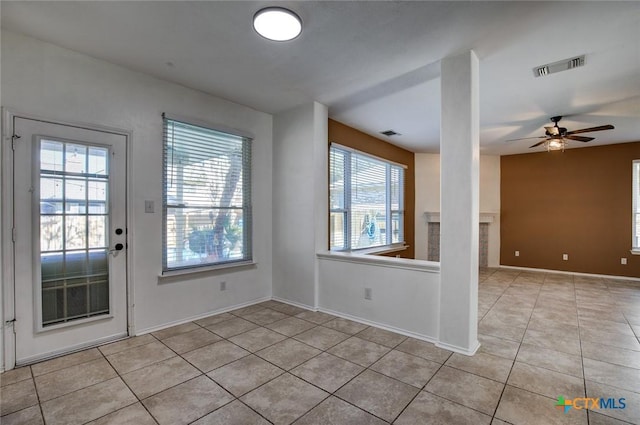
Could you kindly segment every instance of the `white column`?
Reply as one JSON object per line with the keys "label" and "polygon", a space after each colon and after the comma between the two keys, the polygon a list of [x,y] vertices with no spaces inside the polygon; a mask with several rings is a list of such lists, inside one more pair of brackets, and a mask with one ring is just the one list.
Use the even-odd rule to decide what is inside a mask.
{"label": "white column", "polygon": [[317,102],[311,102],[280,113],[274,116],[273,127],[273,238],[272,242],[273,262],[273,297],[309,308],[318,308],[318,263],[316,252],[326,249],[328,241],[328,108]]}
{"label": "white column", "polygon": [[441,178],[441,225],[440,252],[441,274],[439,337],[438,346],[473,356],[479,345],[477,338],[478,266],[479,202],[479,69],[478,58],[472,50],[459,55],[443,59],[441,63],[441,140],[440,144]]}

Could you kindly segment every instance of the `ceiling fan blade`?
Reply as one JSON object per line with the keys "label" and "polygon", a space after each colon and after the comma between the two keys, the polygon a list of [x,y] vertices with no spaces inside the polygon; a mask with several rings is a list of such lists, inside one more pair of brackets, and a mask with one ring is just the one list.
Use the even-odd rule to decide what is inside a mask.
{"label": "ceiling fan blade", "polygon": [[541,141],[529,147],[532,148],[542,145],[548,140],[545,140]]}
{"label": "ceiling fan blade", "polygon": [[546,138],[546,136],[539,136],[535,137],[532,137],[522,138],[506,140],[505,142],[519,141],[520,140],[537,139]]}
{"label": "ceiling fan blade", "polygon": [[585,137],[581,136],[570,135],[565,137],[565,138],[582,142],[588,142],[595,139],[596,138],[590,137]]}
{"label": "ceiling fan blade", "polygon": [[567,132],[566,135],[578,134],[580,133],[591,132],[607,130],[610,130],[616,128],[612,125],[604,125],[602,126],[594,127],[571,131]]}

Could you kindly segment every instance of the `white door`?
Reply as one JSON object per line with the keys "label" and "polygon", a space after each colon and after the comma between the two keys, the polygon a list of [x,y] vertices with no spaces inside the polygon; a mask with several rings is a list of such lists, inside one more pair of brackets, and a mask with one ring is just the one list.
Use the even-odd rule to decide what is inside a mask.
{"label": "white door", "polygon": [[125,135],[29,119],[14,117],[14,188],[15,328],[16,364],[22,364],[124,336],[127,332],[126,225],[126,164],[127,140]]}

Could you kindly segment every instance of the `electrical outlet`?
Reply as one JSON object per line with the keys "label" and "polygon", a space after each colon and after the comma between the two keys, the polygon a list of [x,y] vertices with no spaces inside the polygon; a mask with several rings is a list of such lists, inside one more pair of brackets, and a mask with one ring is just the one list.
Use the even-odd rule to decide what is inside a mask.
{"label": "electrical outlet", "polygon": [[520,253],[517,249],[515,252],[515,256],[518,257],[520,256]]}
{"label": "electrical outlet", "polygon": [[564,261],[568,261],[568,254],[563,254],[563,255],[562,257]]}
{"label": "electrical outlet", "polygon": [[220,291],[225,291],[226,289],[226,281],[221,281],[220,284]]}
{"label": "electrical outlet", "polygon": [[627,258],[621,258],[621,263],[622,265],[626,265],[627,263]]}
{"label": "electrical outlet", "polygon": [[372,300],[372,289],[370,288],[365,288],[364,294],[364,298],[367,300]]}

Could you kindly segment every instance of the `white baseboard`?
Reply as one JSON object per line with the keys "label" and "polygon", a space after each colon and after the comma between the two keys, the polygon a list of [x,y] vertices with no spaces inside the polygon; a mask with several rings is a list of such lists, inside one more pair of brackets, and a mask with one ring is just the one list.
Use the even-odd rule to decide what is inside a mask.
{"label": "white baseboard", "polygon": [[624,276],[597,274],[567,271],[547,269],[525,267],[517,266],[499,265],[499,268],[517,270],[539,272],[551,273],[560,274],[566,274],[589,277],[593,277],[620,280],[635,281],[640,282],[640,278]]}
{"label": "white baseboard", "polygon": [[144,329],[136,332],[134,336],[138,336],[154,332],[171,327],[208,317],[214,315],[220,314],[241,308],[246,307],[266,301],[270,300],[272,297],[264,297],[259,299],[253,300],[243,303],[208,312],[187,318]]}
{"label": "white baseboard", "polygon": [[318,311],[350,320],[367,325],[390,331],[396,333],[424,341],[436,344],[438,339],[429,336],[388,325],[340,312],[335,311],[321,307],[319,307]]}
{"label": "white baseboard", "polygon": [[63,355],[70,354],[90,348],[95,347],[122,339],[126,338],[127,334],[115,334],[85,343],[78,344],[53,351],[28,357],[16,362],[16,367],[28,365],[50,359]]}
{"label": "white baseboard", "polygon": [[271,299],[275,301],[276,301],[287,304],[297,307],[312,311],[317,311],[318,309],[314,307],[304,304],[293,301],[278,297],[273,296]]}
{"label": "white baseboard", "polygon": [[435,345],[440,348],[441,348],[461,354],[469,356],[475,355],[477,351],[480,347],[480,344],[477,340],[475,346],[471,349],[467,349],[453,345],[441,342],[436,342]]}

